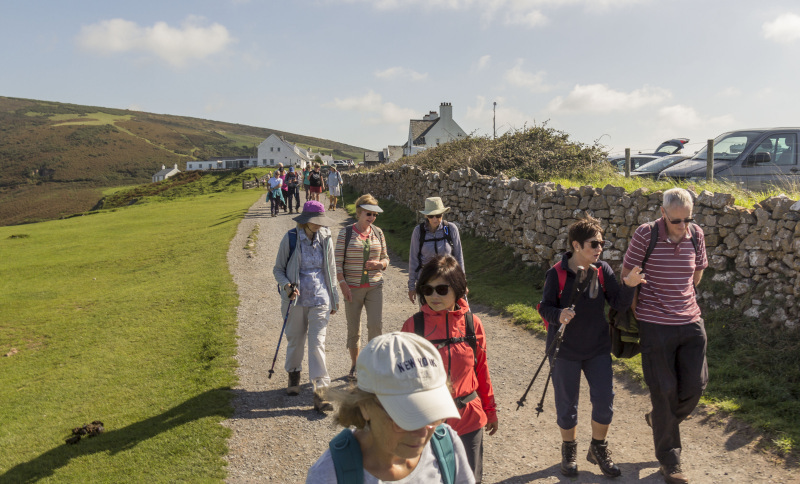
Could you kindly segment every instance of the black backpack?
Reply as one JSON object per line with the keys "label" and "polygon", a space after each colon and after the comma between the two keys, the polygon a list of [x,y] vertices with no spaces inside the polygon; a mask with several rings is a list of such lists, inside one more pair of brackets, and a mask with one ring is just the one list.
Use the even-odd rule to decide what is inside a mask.
{"label": "black backpack", "polygon": [[446,240],[452,248],[453,244],[452,233],[449,222],[442,221],[444,236],[443,238],[435,237],[435,233],[433,239],[426,240],[427,229],[426,226],[426,222],[422,222],[418,227],[419,235],[419,248],[417,256],[418,260],[418,273],[422,268],[422,247],[425,242],[434,242],[434,248],[436,243],[442,240]]}
{"label": "black backpack", "polygon": [[[608,314],[612,347],[611,354],[617,358],[623,359],[630,358],[640,353],[639,329],[638,322],[634,316],[633,309],[629,307],[621,313],[610,307]],[[651,229],[650,240],[641,264],[642,271],[644,271],[646,263],[655,247],[658,240],[659,232],[658,224],[655,221],[648,224]],[[698,238],[696,226],[692,223],[689,228],[692,243],[696,254],[698,249]]]}
{"label": "black backpack", "polygon": [[[472,348],[474,361],[474,367],[477,372],[477,338],[475,333],[473,313],[469,310],[465,315],[466,334],[462,337],[433,340],[428,340],[438,349],[450,345],[465,342]],[[414,314],[414,330],[415,334],[424,337],[424,315],[421,311]]]}

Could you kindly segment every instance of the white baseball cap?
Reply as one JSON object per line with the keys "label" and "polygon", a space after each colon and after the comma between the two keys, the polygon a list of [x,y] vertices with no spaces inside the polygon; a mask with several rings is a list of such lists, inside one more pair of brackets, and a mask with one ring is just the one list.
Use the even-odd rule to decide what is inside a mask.
{"label": "white baseball cap", "polygon": [[441,419],[461,417],[446,384],[447,376],[441,357],[437,349],[426,339],[413,333],[401,332],[392,332],[373,338],[359,354],[357,361],[358,386],[361,390],[375,394],[383,407],[394,422],[403,429],[409,431],[419,429]]}

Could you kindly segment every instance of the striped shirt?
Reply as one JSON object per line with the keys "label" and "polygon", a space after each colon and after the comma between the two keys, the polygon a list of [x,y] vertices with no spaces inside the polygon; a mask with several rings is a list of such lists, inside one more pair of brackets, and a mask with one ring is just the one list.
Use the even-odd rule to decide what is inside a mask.
{"label": "striped shirt", "polygon": [[[700,309],[696,302],[693,281],[695,271],[706,269],[708,265],[702,228],[696,225],[697,237],[697,252],[693,245],[688,231],[679,243],[672,242],[668,237],[665,221],[663,217],[657,220],[659,233],[657,242],[643,270],[647,283],[640,285],[638,301],[635,310],[636,318],[646,322],[665,325],[680,325],[695,322],[700,319]],[[623,261],[623,267],[628,270],[640,266],[650,242],[651,230],[649,224],[643,224],[635,231]]]}
{"label": "striped shirt", "polygon": [[[349,287],[373,287],[383,285],[382,270],[365,270],[365,260],[378,261],[389,258],[385,239],[382,230],[372,224],[366,234],[361,234],[353,223],[353,232],[347,248],[347,254],[345,260],[344,247],[346,232],[346,228],[340,229],[335,248],[335,258],[337,277],[343,275]],[[365,248],[368,244],[369,250],[369,258],[365,259]]]}

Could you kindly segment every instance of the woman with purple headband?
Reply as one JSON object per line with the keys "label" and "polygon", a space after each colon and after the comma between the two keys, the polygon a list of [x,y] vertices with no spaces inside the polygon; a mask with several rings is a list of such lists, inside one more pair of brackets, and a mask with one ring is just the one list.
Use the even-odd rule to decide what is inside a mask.
{"label": "woman with purple headband", "polygon": [[[300,394],[300,381],[306,338],[308,343],[308,357],[309,377],[312,384],[314,409],[321,412],[332,410],[332,406],[324,397],[325,391],[330,384],[330,377],[326,368],[325,341],[329,317],[338,310],[338,294],[334,280],[336,273],[334,258],[334,249],[329,228],[335,221],[326,216],[323,204],[318,201],[309,201],[304,204],[302,213],[293,219],[297,222],[297,227],[288,231],[281,241],[273,272],[282,298],[281,315],[289,309],[285,332],[287,341],[285,368],[288,374],[287,394],[293,396]],[[288,309],[294,299],[296,303]]]}

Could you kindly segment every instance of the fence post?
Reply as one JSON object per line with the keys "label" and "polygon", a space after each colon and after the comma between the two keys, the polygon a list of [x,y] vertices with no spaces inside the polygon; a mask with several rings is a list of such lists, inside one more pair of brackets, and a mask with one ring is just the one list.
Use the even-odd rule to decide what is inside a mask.
{"label": "fence post", "polygon": [[625,176],[626,178],[630,178],[631,166],[631,161],[630,148],[626,148],[625,151]]}
{"label": "fence post", "polygon": [[713,168],[714,170],[714,140],[710,138],[707,142],[707,159],[706,178],[708,183],[713,183],[714,179]]}

